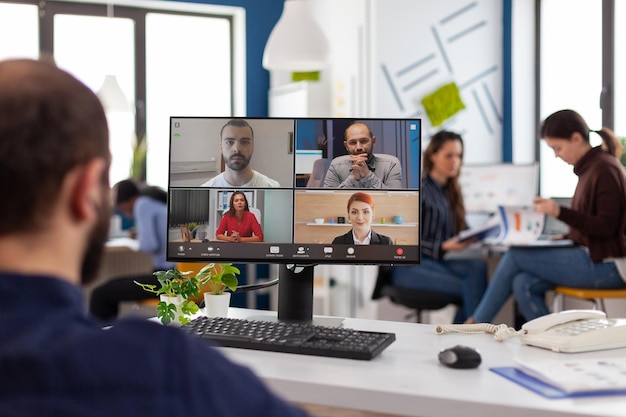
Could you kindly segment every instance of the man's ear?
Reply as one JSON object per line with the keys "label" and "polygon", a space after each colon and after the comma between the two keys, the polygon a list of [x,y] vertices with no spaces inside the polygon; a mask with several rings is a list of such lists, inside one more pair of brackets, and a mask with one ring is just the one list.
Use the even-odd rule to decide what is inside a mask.
{"label": "man's ear", "polygon": [[100,158],[94,158],[89,162],[77,168],[76,176],[71,193],[71,201],[72,213],[78,220],[82,220],[94,217],[97,217],[99,209],[104,202],[102,200],[103,196],[102,189],[102,179],[106,166],[104,159]]}

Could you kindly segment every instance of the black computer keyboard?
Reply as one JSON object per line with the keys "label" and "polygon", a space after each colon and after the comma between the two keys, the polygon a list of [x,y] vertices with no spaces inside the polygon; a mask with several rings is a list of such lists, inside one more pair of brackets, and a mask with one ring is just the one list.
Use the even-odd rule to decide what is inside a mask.
{"label": "black computer keyboard", "polygon": [[204,316],[195,319],[181,328],[201,338],[212,340],[220,346],[300,354],[352,359],[369,360],[375,357],[395,341],[395,334],[355,330],[346,328],[327,327],[318,325],[276,321],[246,320],[230,318],[209,318]]}

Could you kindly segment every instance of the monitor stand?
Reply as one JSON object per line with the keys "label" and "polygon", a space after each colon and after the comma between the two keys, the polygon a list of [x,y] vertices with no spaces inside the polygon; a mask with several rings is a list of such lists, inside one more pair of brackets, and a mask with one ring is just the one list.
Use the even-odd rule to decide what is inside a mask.
{"label": "monitor stand", "polygon": [[251,320],[275,320],[289,322],[300,322],[329,327],[337,327],[341,326],[344,319],[340,317],[313,316],[313,298],[314,276],[314,265],[300,266],[288,265],[284,264],[280,266],[279,274],[278,297],[278,312],[277,316],[257,316],[247,317]]}

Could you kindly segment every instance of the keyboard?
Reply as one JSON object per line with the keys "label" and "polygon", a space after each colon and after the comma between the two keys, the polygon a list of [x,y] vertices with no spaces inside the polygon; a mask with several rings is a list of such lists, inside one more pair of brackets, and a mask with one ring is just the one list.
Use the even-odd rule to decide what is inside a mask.
{"label": "keyboard", "polygon": [[182,326],[181,328],[200,338],[210,340],[221,346],[277,352],[363,360],[370,360],[377,356],[386,348],[395,341],[395,333],[374,332],[332,327],[301,323],[274,321],[248,320],[229,318],[209,318],[203,315]]}

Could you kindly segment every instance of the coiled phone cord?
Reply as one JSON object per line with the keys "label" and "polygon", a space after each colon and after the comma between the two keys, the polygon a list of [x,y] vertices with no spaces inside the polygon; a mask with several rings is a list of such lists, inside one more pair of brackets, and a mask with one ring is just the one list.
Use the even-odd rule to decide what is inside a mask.
{"label": "coiled phone cord", "polygon": [[520,335],[526,333],[523,330],[517,331],[515,329],[504,324],[495,325],[490,323],[477,323],[475,324],[462,324],[440,325],[436,326],[435,331],[437,334],[454,333],[452,332],[470,334],[485,333],[494,334],[494,339],[498,341],[503,341],[514,336]]}

